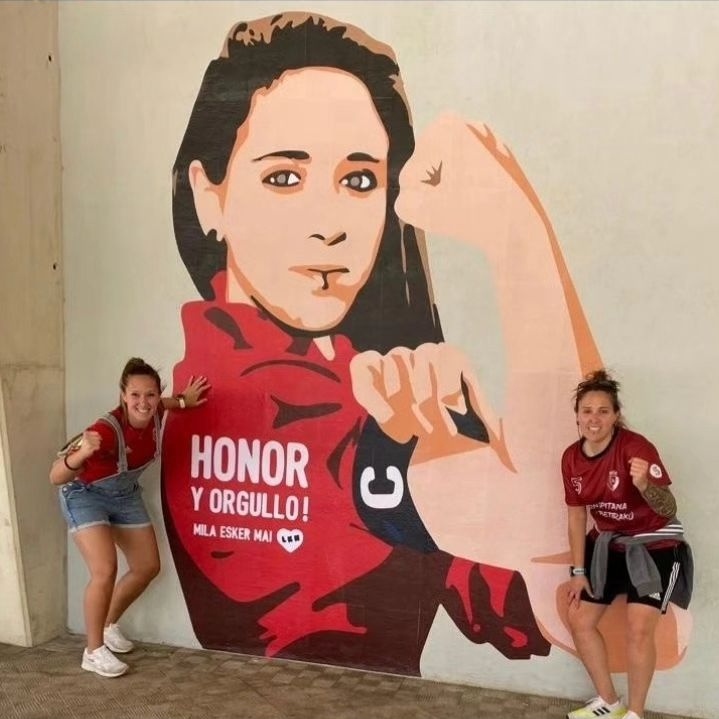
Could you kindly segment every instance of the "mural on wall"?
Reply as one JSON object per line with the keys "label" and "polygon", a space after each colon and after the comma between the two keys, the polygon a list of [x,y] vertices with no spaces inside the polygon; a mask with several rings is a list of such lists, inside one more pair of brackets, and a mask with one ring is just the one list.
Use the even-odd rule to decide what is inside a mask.
{"label": "mural on wall", "polygon": [[[565,519],[557,459],[572,437],[573,420],[568,393],[580,375],[601,363],[547,215],[513,155],[486,126],[446,114],[429,126],[416,143],[399,70],[392,50],[359,29],[317,15],[286,13],[236,25],[206,72],[175,162],[173,178],[173,219],[180,255],[202,298],[182,307],[186,351],[174,374],[174,387],[184,387],[190,375],[208,375],[212,384],[211,401],[189,414],[173,413],[166,423],[161,494],[167,535],[195,633],[204,647],[415,674],[430,629],[441,607],[470,641],[489,644],[511,660],[549,653],[551,643],[567,647],[559,598],[567,564]],[[502,412],[488,404],[478,375],[461,349],[443,341],[442,312],[479,312],[478,308],[446,308],[435,305],[424,233],[438,233],[483,252],[492,274],[502,328],[506,368]],[[670,614],[660,666],[673,664],[681,653]],[[554,430],[546,424],[556,416],[569,424]]]}

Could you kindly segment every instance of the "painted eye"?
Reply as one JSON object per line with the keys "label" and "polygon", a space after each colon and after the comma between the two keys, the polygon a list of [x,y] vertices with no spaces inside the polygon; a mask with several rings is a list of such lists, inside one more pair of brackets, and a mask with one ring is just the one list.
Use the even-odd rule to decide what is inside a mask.
{"label": "painted eye", "polygon": [[341,179],[340,184],[353,190],[360,192],[366,192],[377,187],[377,178],[370,170],[363,170],[350,173]]}
{"label": "painted eye", "polygon": [[290,187],[298,185],[302,178],[295,172],[286,170],[274,172],[262,179],[262,183],[277,187]]}

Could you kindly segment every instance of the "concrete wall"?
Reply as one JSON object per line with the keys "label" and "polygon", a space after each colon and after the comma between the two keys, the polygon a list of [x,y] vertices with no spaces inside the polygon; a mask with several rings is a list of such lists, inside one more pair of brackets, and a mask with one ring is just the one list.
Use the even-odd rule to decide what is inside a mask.
{"label": "concrete wall", "polygon": [[57,50],[57,6],[50,3],[3,3],[0,7],[0,307],[0,428],[3,436],[0,446],[0,617],[0,640],[26,645],[41,642],[57,635],[65,627],[65,533],[47,477],[48,461],[63,436],[63,300],[60,233],[61,219],[59,115],[59,60]]}

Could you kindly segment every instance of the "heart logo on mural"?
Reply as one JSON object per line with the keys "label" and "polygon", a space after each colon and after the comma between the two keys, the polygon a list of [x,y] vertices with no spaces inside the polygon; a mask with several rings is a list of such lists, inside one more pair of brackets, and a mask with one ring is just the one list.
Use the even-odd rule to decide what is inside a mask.
{"label": "heart logo on mural", "polygon": [[277,541],[285,550],[291,553],[297,550],[302,545],[304,536],[302,530],[298,529],[284,529],[284,528],[277,531]]}

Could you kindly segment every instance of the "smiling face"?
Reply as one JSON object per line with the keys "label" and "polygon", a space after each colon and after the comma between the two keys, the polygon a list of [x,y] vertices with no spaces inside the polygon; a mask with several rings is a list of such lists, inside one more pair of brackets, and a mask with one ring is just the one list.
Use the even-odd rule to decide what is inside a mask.
{"label": "smiling face", "polygon": [[619,413],[615,410],[612,398],[609,393],[601,391],[590,391],[585,393],[579,401],[577,408],[577,420],[580,433],[586,442],[586,446],[593,455],[600,452],[609,444],[616,424],[619,418]]}
{"label": "smiling face", "polygon": [[258,304],[287,325],[319,333],[333,329],[345,316],[370,274],[384,231],[389,141],[366,86],[351,74],[327,68],[313,68],[286,72],[268,90],[256,92],[248,118],[239,129],[225,178],[219,186],[209,181],[199,160],[190,165],[190,178],[198,217],[205,233],[214,230],[228,242],[228,301]]}
{"label": "smiling face", "polygon": [[161,393],[156,381],[153,377],[146,375],[129,375],[125,387],[121,392],[121,399],[125,406],[128,420],[132,427],[141,428],[148,425],[157,410],[161,400]]}

